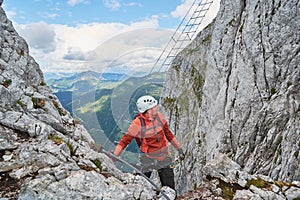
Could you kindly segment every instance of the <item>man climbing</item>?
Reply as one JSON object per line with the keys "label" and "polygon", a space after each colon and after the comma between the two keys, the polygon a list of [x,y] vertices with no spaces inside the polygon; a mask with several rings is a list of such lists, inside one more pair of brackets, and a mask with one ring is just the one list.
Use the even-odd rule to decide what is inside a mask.
{"label": "man climbing", "polygon": [[114,156],[119,156],[126,147],[131,141],[135,138],[137,142],[140,147],[141,154],[140,159],[142,167],[142,171],[149,179],[153,170],[157,170],[159,175],[162,186],[167,186],[175,190],[174,173],[173,171],[172,160],[169,154],[168,147],[168,141],[178,150],[179,154],[179,159],[183,160],[185,156],[181,147],[179,143],[173,134],[170,130],[167,122],[163,115],[158,111],[158,103],[156,99],[151,96],[146,95],[141,97],[137,101],[137,106],[139,113],[131,123],[125,135],[121,139],[114,151]]}

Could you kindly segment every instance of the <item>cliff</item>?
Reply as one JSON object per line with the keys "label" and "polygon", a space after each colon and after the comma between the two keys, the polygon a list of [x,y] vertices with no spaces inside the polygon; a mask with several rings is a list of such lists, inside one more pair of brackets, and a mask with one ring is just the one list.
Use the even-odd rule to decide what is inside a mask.
{"label": "cliff", "polygon": [[145,182],[143,178],[129,174],[124,174],[115,167],[110,158],[100,152],[101,147],[97,146],[83,126],[78,121],[73,119],[70,115],[61,105],[57,98],[45,83],[40,67],[29,54],[26,41],[19,36],[6,16],[4,11],[0,6],[0,129],[0,197],[10,199],[104,199],[135,199],[139,198],[150,199],[156,195],[151,186]]}
{"label": "cliff", "polygon": [[[299,31],[300,27],[299,0],[268,0],[264,1],[256,0],[223,0],[216,18],[212,24],[205,28],[189,46],[176,57],[169,71],[162,95],[162,103],[175,133],[182,142],[187,155],[187,160],[176,168],[180,191],[186,191],[196,188],[209,178],[214,176],[228,183],[241,183],[241,173],[245,173],[251,176],[243,180],[244,184],[239,185],[245,188],[247,181],[260,175],[274,181],[299,182],[300,178],[300,157],[299,153],[300,145],[300,115],[299,111],[300,95],[299,42],[300,38]],[[298,197],[300,196],[298,187]]]}

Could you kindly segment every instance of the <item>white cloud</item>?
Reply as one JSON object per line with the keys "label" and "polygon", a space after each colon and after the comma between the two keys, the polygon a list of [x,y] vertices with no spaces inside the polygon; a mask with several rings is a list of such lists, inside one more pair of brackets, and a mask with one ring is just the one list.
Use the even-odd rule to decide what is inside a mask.
{"label": "white cloud", "polygon": [[74,48],[70,47],[68,50],[68,51],[63,57],[63,59],[68,60],[78,60],[82,61],[86,60],[86,56],[84,52],[79,49],[81,48]]}
{"label": "white cloud", "polygon": [[44,22],[37,22],[39,23],[34,23],[27,25],[17,25],[16,28],[21,36],[23,36],[30,45],[34,49],[42,51],[44,53],[49,53],[55,51],[56,47],[55,38],[55,33],[52,27],[47,24]]}
{"label": "white cloud", "polygon": [[191,7],[192,3],[193,5],[194,0],[185,0],[181,5],[177,6],[175,10],[171,12],[171,14],[173,17],[183,19],[187,12]]}
{"label": "white cloud", "polygon": [[[132,23],[129,25],[118,23],[97,23],[83,24],[73,27],[65,25],[55,24],[47,24],[44,22],[35,23],[24,25],[19,25],[14,23],[15,28],[21,36],[25,38],[29,45],[30,53],[40,65],[43,72],[71,72],[89,70],[89,69],[98,71],[112,69],[118,69],[122,66],[128,70],[133,69],[137,70],[142,68],[148,69],[156,60],[173,33],[167,30],[157,30],[158,26],[158,16],[153,17]],[[215,0],[210,10],[202,24],[209,23],[214,18],[218,10],[219,0]],[[72,1],[73,4],[79,3],[79,1]]]}
{"label": "white cloud", "polygon": [[[195,10],[197,9],[197,5],[193,5],[194,1],[195,0],[185,0],[181,5],[177,6],[175,10],[171,12],[171,16],[175,18],[180,18],[182,21],[183,19],[185,20],[183,24],[186,24],[187,22],[190,18]],[[210,8],[209,9],[205,16],[203,20],[201,20],[201,24],[198,28],[198,30],[201,30],[202,29],[210,23],[212,22],[212,21],[216,16],[220,6],[220,0],[214,0],[212,4],[210,6],[209,4],[205,5],[200,5],[202,6],[198,8],[199,11],[199,8],[206,9]],[[204,14],[204,11],[203,13],[200,14]],[[199,21],[200,23],[200,18]]]}
{"label": "white cloud", "polygon": [[88,1],[86,0],[68,0],[68,2],[67,3],[72,6],[74,6],[80,3],[85,3]]}
{"label": "white cloud", "polygon": [[127,7],[138,6],[142,7],[141,6],[141,3],[134,2],[130,2],[128,3],[124,3],[123,5]]}
{"label": "white cloud", "polygon": [[[14,24],[17,31],[29,44],[30,53],[39,64],[43,72],[71,72],[89,70],[89,69],[99,71],[117,66],[112,63],[117,60],[118,66],[121,61],[123,64],[130,63],[131,69],[140,63],[144,63],[152,57],[152,64],[157,57],[159,52],[168,41],[173,33],[165,30],[157,30],[158,22],[156,18],[151,18],[143,21],[133,23],[128,25],[117,23],[99,23],[83,24],[72,27],[66,25],[52,24],[47,24],[44,22],[22,25]],[[137,52],[145,54],[132,59]],[[132,62],[136,62],[135,66]]]}
{"label": "white cloud", "polygon": [[153,66],[157,59],[164,49],[165,45],[169,41],[171,36],[174,32],[167,30],[159,30],[151,28],[145,28],[143,29],[133,29],[119,34],[111,38],[100,45],[96,49],[93,56],[89,59],[92,67],[96,69],[98,66],[105,67],[100,70],[111,71],[121,70],[120,66],[126,71],[140,72],[142,71],[146,72],[150,70]]}
{"label": "white cloud", "polygon": [[104,6],[112,10],[118,10],[121,6],[121,4],[119,0],[103,0]]}
{"label": "white cloud", "polygon": [[45,19],[53,19],[51,20],[56,19],[54,18],[61,16],[59,14],[55,13],[50,13],[47,12],[39,14]]}

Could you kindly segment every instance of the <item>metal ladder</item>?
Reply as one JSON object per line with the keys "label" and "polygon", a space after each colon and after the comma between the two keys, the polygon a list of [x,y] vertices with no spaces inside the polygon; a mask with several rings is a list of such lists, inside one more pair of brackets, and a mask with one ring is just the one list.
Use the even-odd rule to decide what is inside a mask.
{"label": "metal ladder", "polygon": [[187,12],[176,30],[169,41],[164,49],[156,61],[150,73],[155,71],[156,72],[162,72],[167,70],[171,64],[176,55],[181,51],[193,40],[197,33],[198,29],[206,15],[209,9],[213,2],[213,0],[195,0]]}

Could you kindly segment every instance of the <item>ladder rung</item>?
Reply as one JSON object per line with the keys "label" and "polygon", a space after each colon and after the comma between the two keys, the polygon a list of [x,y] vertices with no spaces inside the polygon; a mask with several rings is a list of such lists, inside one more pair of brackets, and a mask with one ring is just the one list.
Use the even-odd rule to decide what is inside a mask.
{"label": "ladder rung", "polygon": [[172,62],[167,62],[169,63],[164,62],[163,65],[163,66],[166,65],[171,65]]}
{"label": "ladder rung", "polygon": [[182,39],[180,41],[180,39],[176,41],[178,42],[191,41],[190,37],[189,39]]}
{"label": "ladder rung", "polygon": [[197,19],[205,17],[205,15],[200,15],[202,16],[192,17],[191,16],[190,20]]}
{"label": "ladder rung", "polygon": [[172,58],[173,58],[177,55],[168,55],[166,58],[166,60],[171,57]]}
{"label": "ladder rung", "polygon": [[191,33],[195,33],[197,31],[186,31],[181,33],[187,33],[185,34]]}
{"label": "ladder rung", "polygon": [[185,48],[183,47],[176,47],[178,48],[173,48],[174,50],[178,50],[179,49],[180,50]]}
{"label": "ladder rung", "polygon": [[198,13],[210,10],[207,8],[208,9],[195,10],[194,13]]}
{"label": "ladder rung", "polygon": [[201,23],[197,23],[195,24],[187,24],[186,26],[188,27],[198,25],[202,24]]}
{"label": "ladder rung", "polygon": [[202,5],[205,5],[213,3],[213,1],[209,1],[211,2],[201,3],[197,4],[200,6]]}
{"label": "ladder rung", "polygon": [[207,11],[209,9],[203,9],[197,10],[197,8],[194,12],[194,13],[198,13]]}

